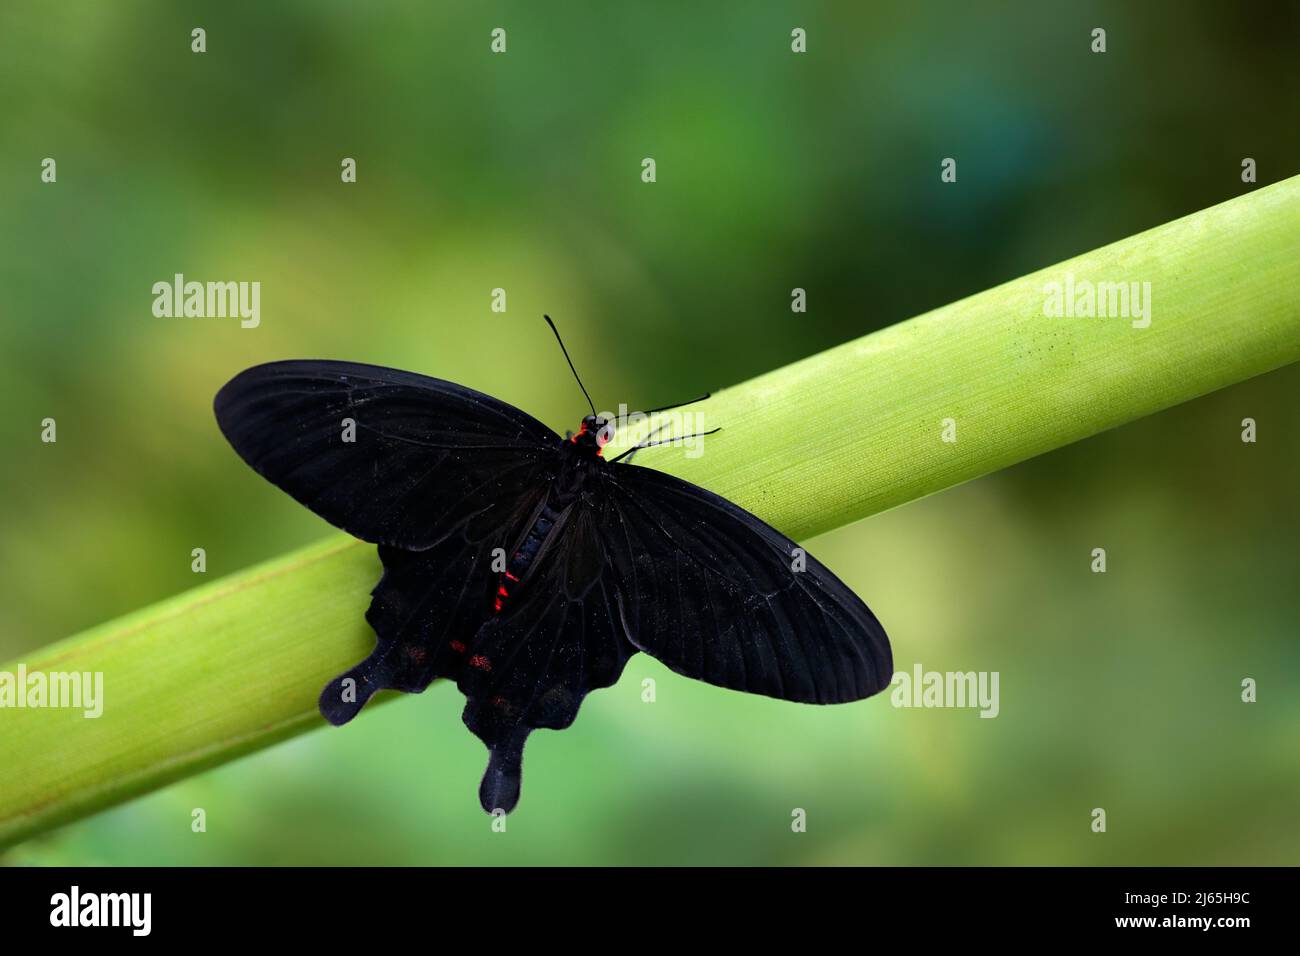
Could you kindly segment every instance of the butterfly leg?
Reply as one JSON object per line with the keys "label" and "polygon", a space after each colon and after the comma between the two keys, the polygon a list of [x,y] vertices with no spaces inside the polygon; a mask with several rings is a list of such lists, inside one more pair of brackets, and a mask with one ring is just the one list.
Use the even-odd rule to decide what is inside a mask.
{"label": "butterfly leg", "polygon": [[670,425],[671,421],[663,423],[652,431],[636,446],[631,449],[626,456],[626,460],[630,465],[637,451],[639,451],[644,444],[652,439]]}

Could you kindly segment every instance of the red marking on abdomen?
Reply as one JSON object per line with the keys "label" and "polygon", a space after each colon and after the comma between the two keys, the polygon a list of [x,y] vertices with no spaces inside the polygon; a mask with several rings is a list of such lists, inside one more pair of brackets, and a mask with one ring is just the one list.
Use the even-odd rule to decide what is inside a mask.
{"label": "red marking on abdomen", "polygon": [[[510,596],[503,580],[499,585],[494,602],[494,613],[499,613],[502,609],[504,600]],[[518,582],[519,578],[506,571],[503,576],[513,582]]]}

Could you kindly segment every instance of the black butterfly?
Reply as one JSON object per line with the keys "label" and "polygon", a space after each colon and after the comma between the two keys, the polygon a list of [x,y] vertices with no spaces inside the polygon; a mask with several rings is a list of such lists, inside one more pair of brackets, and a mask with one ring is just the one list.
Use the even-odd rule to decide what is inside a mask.
{"label": "black butterfly", "polygon": [[511,811],[519,797],[524,741],[534,728],[568,728],[588,691],[614,685],[631,655],[642,650],[681,674],[727,688],[801,702],[828,704],[863,699],[887,687],[892,675],[891,649],[883,629],[867,606],[826,568],[773,528],[724,498],[661,472],[619,461],[646,446],[680,440],[647,441],[607,462],[602,456],[615,424],[594,411],[567,440],[517,408],[469,388],[413,373],[352,362],[279,361],[250,368],[229,381],[215,397],[216,419],[231,445],[254,469],[321,517],[357,537],[376,544],[385,569],[366,616],[378,636],[374,653],[322,690],[320,712],[334,725],[346,723],[379,688],[420,693],[437,677],[453,678],[467,698],[463,721],[487,746],[491,756],[479,790],[483,809]]}

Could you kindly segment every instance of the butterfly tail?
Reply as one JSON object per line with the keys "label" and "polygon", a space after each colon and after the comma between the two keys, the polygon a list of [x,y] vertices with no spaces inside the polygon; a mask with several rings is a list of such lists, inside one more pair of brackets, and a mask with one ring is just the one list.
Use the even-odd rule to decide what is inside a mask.
{"label": "butterfly tail", "polygon": [[522,763],[523,747],[530,728],[520,725],[515,733],[489,750],[489,762],[479,788],[480,803],[485,812],[492,813],[498,809],[507,813],[511,812],[518,802],[521,790]]}
{"label": "butterfly tail", "polygon": [[322,690],[318,703],[321,714],[330,723],[337,726],[347,723],[356,716],[376,691],[391,686],[396,670],[392,662],[391,645],[378,647],[367,659],[335,678]]}
{"label": "butterfly tail", "polygon": [[498,708],[491,704],[483,704],[471,698],[464,711],[463,718],[468,728],[483,740],[489,750],[489,761],[479,788],[480,803],[485,812],[490,814],[498,810],[508,813],[514,809],[520,797],[523,752],[527,737],[534,728],[524,721],[504,719]]}

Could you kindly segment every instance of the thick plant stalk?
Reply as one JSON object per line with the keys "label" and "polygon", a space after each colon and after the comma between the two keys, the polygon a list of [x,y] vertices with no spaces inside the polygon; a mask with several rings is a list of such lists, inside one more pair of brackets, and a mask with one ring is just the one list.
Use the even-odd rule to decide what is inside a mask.
{"label": "thick plant stalk", "polygon": [[[638,463],[668,470],[731,498],[797,538],[823,532],[1300,359],[1300,178],[1293,178],[1103,248],[793,364],[716,395],[700,407],[707,426],[726,425],[695,459],[670,448],[641,451]],[[105,703],[102,717],[87,720],[78,710],[0,709],[0,845],[11,843],[321,724],[315,701],[324,682],[367,654],[374,639],[362,616],[380,569],[373,548],[339,537],[201,587],[43,649],[22,661],[28,671],[102,671]],[[1094,318],[1045,316],[1050,283],[1150,283],[1150,323],[1140,316]]]}

